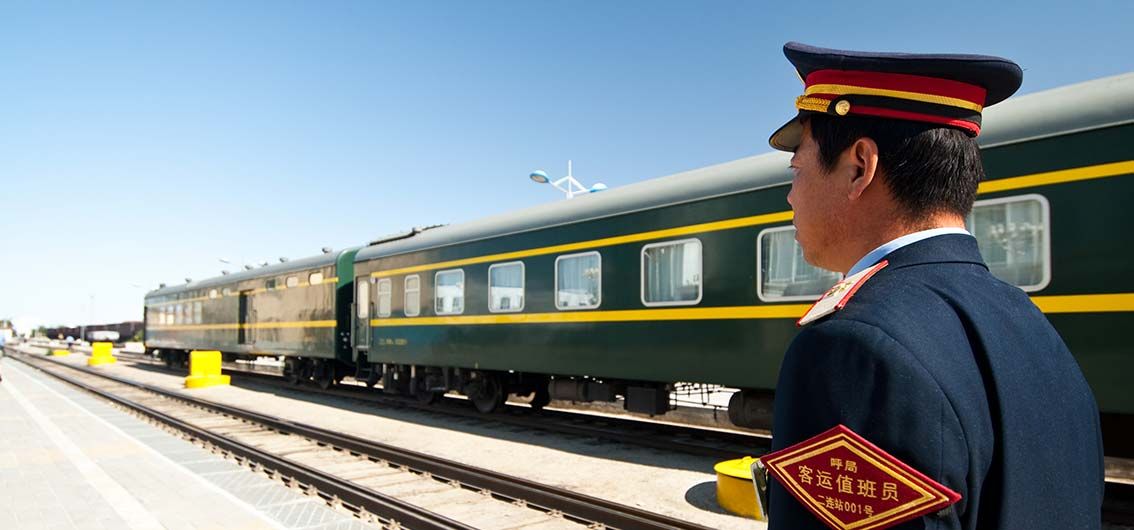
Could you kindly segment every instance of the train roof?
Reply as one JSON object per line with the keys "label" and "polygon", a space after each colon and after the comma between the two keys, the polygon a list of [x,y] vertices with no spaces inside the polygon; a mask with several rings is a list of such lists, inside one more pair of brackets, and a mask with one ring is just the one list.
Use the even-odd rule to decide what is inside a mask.
{"label": "train roof", "polygon": [[790,153],[770,153],[640,182],[602,192],[579,195],[571,200],[562,200],[471,222],[435,228],[409,238],[366,247],[355,256],[358,261],[452,244],[508,235],[553,226],[585,221],[704,198],[789,183],[791,177],[788,167]]}
{"label": "train roof", "polygon": [[145,298],[164,296],[218,286],[234,284],[245,280],[269,277],[335,264],[339,255],[347,250],[302,258],[255,268],[251,270],[243,270],[230,274],[213,277],[189,283],[168,286],[146,293]]}
{"label": "train roof", "polygon": [[[642,210],[790,183],[791,174],[787,169],[790,153],[772,152],[640,182],[598,193],[594,193],[466,223],[436,228],[405,239],[369,246],[356,254],[356,261],[360,261],[519,233],[554,226],[585,221]],[[987,110],[979,143],[986,148],[1125,123],[1134,122],[1134,72],[1066,86],[1012,98]]]}
{"label": "train roof", "polygon": [[[360,261],[519,233],[554,226],[579,222],[786,184],[790,182],[789,153],[772,152],[640,182],[601,192],[589,194],[461,224],[437,227],[403,238],[371,245],[359,251],[355,259]],[[1134,122],[1134,72],[1015,97],[986,110],[983,118],[984,126],[978,141],[983,149]],[[334,264],[339,253],[329,253],[242,271],[186,284],[172,285],[147,293],[146,297],[161,296]]]}
{"label": "train roof", "polygon": [[982,120],[985,124],[977,141],[983,148],[987,148],[1130,123],[1134,123],[1134,72],[1098,79],[1019,96],[985,110]]}

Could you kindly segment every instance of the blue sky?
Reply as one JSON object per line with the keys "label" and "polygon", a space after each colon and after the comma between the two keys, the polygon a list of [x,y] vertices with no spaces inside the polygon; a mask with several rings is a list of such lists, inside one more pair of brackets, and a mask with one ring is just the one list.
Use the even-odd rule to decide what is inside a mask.
{"label": "blue sky", "polygon": [[342,248],[416,225],[460,222],[561,199],[550,187],[533,185],[526,175],[537,167],[561,177],[572,158],[577,178],[616,186],[769,151],[766,136],[792,114],[791,102],[801,88],[780,50],[785,41],[864,50],[983,53],[1012,57],[1026,69],[1021,94],[1134,70],[1134,4],[1127,2],[842,2],[838,3],[565,1],[557,2],[137,2],[4,2],[0,10],[0,317],[50,323],[109,322],[141,318],[142,295],[159,284],[213,276],[226,267],[217,258],[249,262],[312,255],[324,246]]}

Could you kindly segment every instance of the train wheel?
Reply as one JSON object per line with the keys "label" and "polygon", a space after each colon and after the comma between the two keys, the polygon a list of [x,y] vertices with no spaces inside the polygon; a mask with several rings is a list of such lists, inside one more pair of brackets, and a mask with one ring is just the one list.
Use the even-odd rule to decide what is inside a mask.
{"label": "train wheel", "polygon": [[548,387],[545,385],[541,385],[532,393],[529,405],[533,410],[541,410],[550,403],[551,399]]}
{"label": "train wheel", "polygon": [[506,396],[503,387],[495,377],[486,376],[469,384],[467,395],[479,412],[487,414],[495,411],[501,408],[504,404]]}
{"label": "train wheel", "polygon": [[372,388],[378,383],[381,378],[377,365],[372,365],[368,375],[365,381],[366,386]]}
{"label": "train wheel", "polygon": [[326,390],[333,386],[335,382],[334,366],[328,362],[324,361],[316,361],[313,377],[316,382],[321,389]]}
{"label": "train wheel", "polygon": [[299,385],[303,382],[301,361],[298,359],[289,357],[285,359],[284,368],[284,377],[287,382],[293,385]]}
{"label": "train wheel", "polygon": [[413,390],[414,396],[420,404],[431,405],[437,402],[445,392],[427,390],[431,385],[431,377],[417,378]]}
{"label": "train wheel", "polygon": [[442,394],[441,392],[422,390],[418,390],[415,395],[419,403],[427,405],[431,405],[437,402],[440,398]]}

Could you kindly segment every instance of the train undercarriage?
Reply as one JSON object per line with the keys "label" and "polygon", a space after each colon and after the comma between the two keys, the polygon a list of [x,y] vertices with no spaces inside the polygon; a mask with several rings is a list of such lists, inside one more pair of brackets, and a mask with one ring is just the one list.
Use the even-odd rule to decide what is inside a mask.
{"label": "train undercarriage", "polygon": [[[330,388],[349,376],[369,387],[381,386],[384,393],[414,397],[422,403],[431,404],[447,393],[456,392],[466,396],[479,412],[490,413],[500,409],[510,395],[517,396],[535,409],[541,409],[554,400],[577,402],[622,402],[626,411],[654,416],[664,414],[675,407],[669,398],[674,384],[642,381],[614,380],[463,368],[379,363],[363,363],[349,364],[333,359],[284,356],[283,361],[283,377],[290,383],[298,386],[310,381],[323,389]],[[188,369],[188,351],[168,349],[147,349],[147,354],[162,359],[167,367],[173,369]],[[257,359],[254,355],[230,353],[222,353],[224,362]]]}

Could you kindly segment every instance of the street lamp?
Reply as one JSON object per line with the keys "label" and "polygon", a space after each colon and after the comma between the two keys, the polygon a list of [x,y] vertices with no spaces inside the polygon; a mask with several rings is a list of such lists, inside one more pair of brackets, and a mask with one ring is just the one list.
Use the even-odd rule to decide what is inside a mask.
{"label": "street lamp", "polygon": [[571,199],[576,195],[584,193],[591,193],[601,191],[607,189],[606,185],[601,183],[597,183],[589,189],[584,186],[572,176],[572,161],[568,160],[568,172],[566,176],[554,181],[550,180],[546,172],[542,170],[533,171],[529,176],[532,181],[539,184],[550,184],[566,194],[567,199]]}

